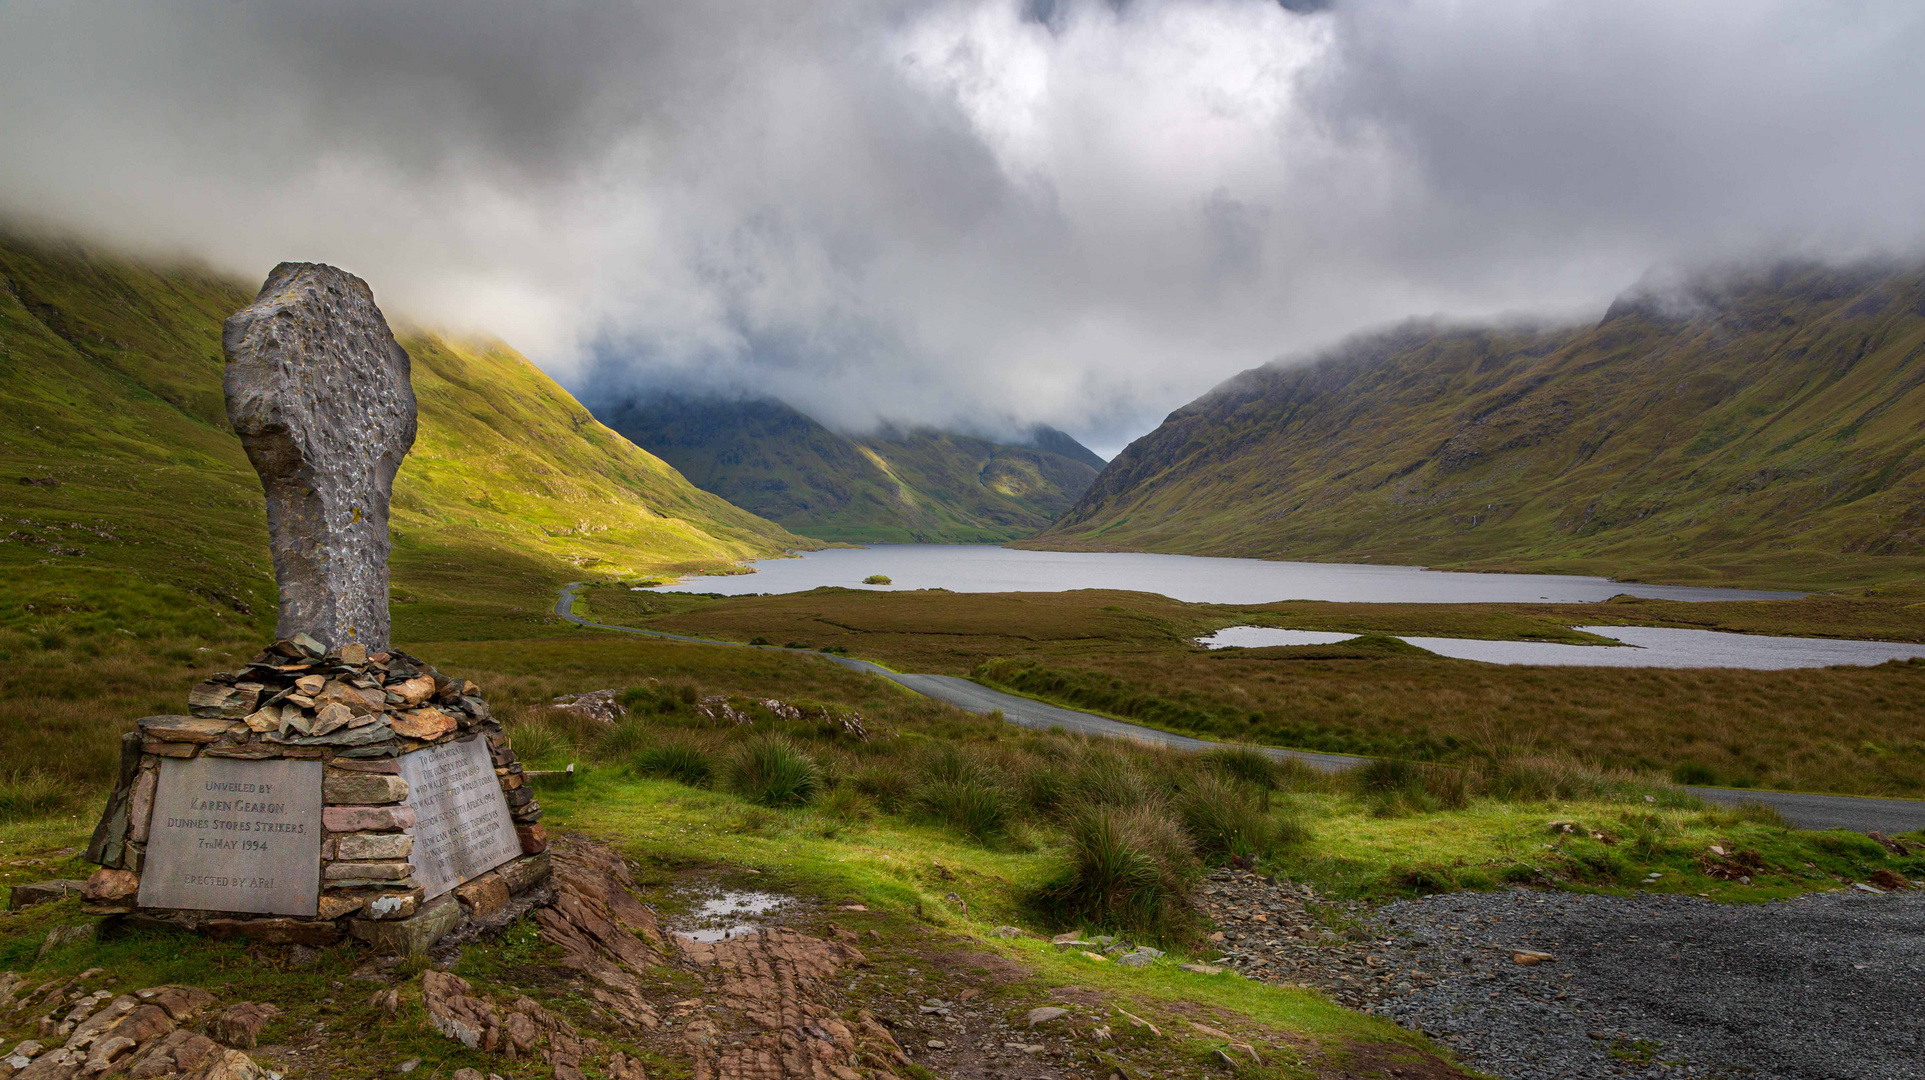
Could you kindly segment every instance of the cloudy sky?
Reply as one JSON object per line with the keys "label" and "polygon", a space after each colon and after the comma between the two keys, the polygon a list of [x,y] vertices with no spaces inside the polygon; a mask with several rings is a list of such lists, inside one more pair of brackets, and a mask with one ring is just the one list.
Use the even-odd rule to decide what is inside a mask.
{"label": "cloudy sky", "polygon": [[1109,454],[1224,376],[1409,314],[1593,316],[1648,268],[1779,257],[1917,256],[1925,230],[1925,9],[1917,0],[1094,0],[416,0],[3,0],[0,25],[0,212],[152,253],[188,253],[255,280],[279,259],[329,260],[367,277],[392,315],[504,336],[581,395],[685,385],[771,393],[847,429],[889,418],[978,428],[1049,421]]}

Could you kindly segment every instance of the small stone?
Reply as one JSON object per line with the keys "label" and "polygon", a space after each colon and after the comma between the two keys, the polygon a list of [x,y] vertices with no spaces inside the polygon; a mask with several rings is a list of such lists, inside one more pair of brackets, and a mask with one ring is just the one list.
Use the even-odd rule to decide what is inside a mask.
{"label": "small stone", "polygon": [[401,860],[373,861],[337,861],[325,865],[323,869],[323,881],[397,881],[410,877],[413,869],[409,862]]}
{"label": "small stone", "polygon": [[418,706],[429,700],[434,694],[435,684],[432,677],[421,675],[387,686],[387,693],[400,696],[401,704],[411,707]]}
{"label": "small stone", "polygon": [[[137,720],[137,728],[143,737],[165,742],[204,744],[212,743],[236,728],[236,724],[230,719],[196,716],[156,715]],[[233,719],[243,717],[255,709],[251,702],[248,708],[237,713]]]}
{"label": "small stone", "polygon": [[1228,1041],[1233,1038],[1229,1033],[1217,1028],[1192,1021],[1188,1024],[1193,1030],[1207,1037]]}
{"label": "small stone", "polygon": [[368,650],[365,644],[358,642],[349,642],[340,648],[340,658],[344,664],[357,667],[365,665],[368,661]]}
{"label": "small stone", "polygon": [[939,1039],[928,1039],[925,1044],[929,1049],[946,1049],[947,1045],[946,1041]]}
{"label": "small stone", "polygon": [[1185,963],[1179,965],[1179,969],[1188,972],[1204,975],[1216,975],[1223,972],[1224,968],[1220,966],[1197,963]]}
{"label": "small stone", "polygon": [[994,936],[1001,938],[1020,938],[1025,936],[1025,933],[1019,928],[1012,926],[1005,925],[996,927],[992,932]]}
{"label": "small stone", "polygon": [[406,859],[411,855],[414,845],[414,836],[405,833],[362,832],[345,834],[335,837],[335,858],[342,860],[391,860]]}
{"label": "small stone", "polygon": [[397,775],[328,769],[323,776],[323,797],[327,806],[392,804],[405,802],[409,793],[407,780]]}
{"label": "small stone", "polygon": [[523,853],[531,855],[546,851],[547,843],[545,829],[539,824],[516,825],[516,831]]}
{"label": "small stone", "polygon": [[294,684],[300,693],[311,697],[320,694],[326,685],[327,680],[323,676],[310,674],[296,679]]}
{"label": "small stone", "polygon": [[1080,954],[1093,961],[1100,962],[1108,962],[1109,958],[1101,954],[1089,951],[1084,951]]}
{"label": "small stone", "polygon": [[242,1002],[227,1008],[210,1026],[210,1032],[217,1040],[233,1047],[251,1049],[258,1045],[258,1034],[268,1022],[281,1014],[281,1008],[266,1002]]}
{"label": "small stone", "polygon": [[386,893],[370,897],[366,902],[365,909],[369,918],[377,919],[402,919],[411,916],[419,909],[422,899],[421,890],[410,892]]}
{"label": "small stone", "polygon": [[421,1059],[417,1057],[404,1060],[398,1067],[398,1071],[403,1074],[412,1073],[421,1063]]}
{"label": "small stone", "polygon": [[1025,1015],[1028,1027],[1034,1027],[1039,1024],[1055,1020],[1067,1015],[1068,1010],[1058,1007],[1039,1007],[1031,1010]]}
{"label": "small stone", "polygon": [[405,805],[358,806],[324,806],[322,813],[323,827],[330,832],[340,833],[407,829],[415,826],[417,815],[413,808]]}
{"label": "small stone", "polygon": [[424,707],[415,709],[392,718],[390,723],[395,735],[422,741],[431,741],[456,730],[459,721],[436,708]]}
{"label": "small stone", "polygon": [[404,918],[378,920],[362,918],[352,919],[349,923],[350,932],[357,938],[365,941],[385,955],[406,956],[425,952],[460,923],[463,909],[453,895],[445,894],[412,915]]}
{"label": "small stone", "polygon": [[309,732],[313,736],[325,736],[346,727],[355,717],[354,711],[348,705],[338,702],[330,702],[319,706]]}
{"label": "small stone", "polygon": [[103,868],[94,872],[86,881],[82,890],[82,898],[91,902],[110,902],[124,900],[135,895],[139,888],[139,876],[131,871]]}
{"label": "small stone", "polygon": [[1853,890],[1875,895],[1884,895],[1886,891],[1875,886],[1862,882],[1857,882],[1852,885]]}
{"label": "small stone", "polygon": [[1136,968],[1149,967],[1153,962],[1155,958],[1140,952],[1131,952],[1117,958],[1116,962],[1121,966]]}
{"label": "small stone", "polygon": [[8,910],[17,911],[49,902],[56,902],[71,896],[79,896],[86,882],[76,879],[55,879],[45,881],[15,885],[11,888],[8,904]]}
{"label": "small stone", "polygon": [[1513,952],[1512,958],[1515,963],[1524,966],[1534,966],[1541,963],[1554,961],[1555,957],[1548,953],[1534,951],[1521,950]]}
{"label": "small stone", "polygon": [[488,873],[455,888],[456,896],[468,911],[471,918],[486,920],[506,908],[510,900],[510,895],[507,885],[498,874]]}

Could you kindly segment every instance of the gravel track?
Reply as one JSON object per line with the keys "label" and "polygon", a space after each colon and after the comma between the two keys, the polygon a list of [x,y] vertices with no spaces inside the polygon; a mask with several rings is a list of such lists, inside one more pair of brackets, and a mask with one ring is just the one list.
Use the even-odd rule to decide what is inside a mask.
{"label": "gravel track", "polygon": [[[1377,921],[1399,935],[1401,953],[1428,953],[1440,979],[1372,1008],[1453,1047],[1465,1062],[1505,1078],[1744,1077],[1792,1080],[1910,1080],[1925,1077],[1925,894],[1831,893],[1754,906],[1737,906],[1678,896],[1614,897],[1517,891],[1497,894],[1457,894],[1385,905]],[[1555,960],[1525,967],[1510,958],[1516,948],[1551,953]]]}

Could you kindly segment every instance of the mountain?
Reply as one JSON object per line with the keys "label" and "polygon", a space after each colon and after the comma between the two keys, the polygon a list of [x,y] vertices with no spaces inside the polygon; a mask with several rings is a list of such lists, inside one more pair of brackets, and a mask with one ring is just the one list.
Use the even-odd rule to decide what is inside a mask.
{"label": "mountain", "polygon": [[[35,623],[35,612],[96,613],[108,633],[172,611],[184,618],[272,619],[275,597],[260,483],[227,423],[222,387],[221,321],[252,298],[255,286],[193,267],[149,265],[76,246],[0,235],[0,579],[0,626]],[[667,465],[606,428],[549,378],[501,341],[461,339],[402,327],[398,338],[410,354],[419,412],[418,438],[396,481],[392,517],[396,601],[481,603],[483,597],[511,592],[539,603],[551,584],[581,571],[631,574],[727,568],[738,560],[815,545],[691,485]]]}
{"label": "mountain", "polygon": [[779,401],[657,396],[621,398],[595,407],[602,421],[667,462],[700,487],[800,534],[830,541],[998,543],[1037,532],[1077,499],[1101,469],[1103,461],[1064,432],[1038,427],[1026,447],[927,429],[886,429],[871,436],[848,438]]}
{"label": "mountain", "polygon": [[1546,569],[1682,581],[1740,580],[1815,585],[1916,576],[1925,564],[1925,269],[1783,265],[1767,272],[1707,276],[1672,291],[1638,290],[1621,297],[1597,325],[1554,329],[1414,323],[1354,340],[1312,363],[1247,370],[1178,411],[1119,455],[1070,511],[1024,546]]}

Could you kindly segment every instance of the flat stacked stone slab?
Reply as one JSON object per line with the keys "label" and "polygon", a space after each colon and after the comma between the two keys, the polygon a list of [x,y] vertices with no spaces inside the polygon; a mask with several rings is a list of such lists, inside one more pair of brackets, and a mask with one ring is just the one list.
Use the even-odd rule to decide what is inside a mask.
{"label": "flat stacked stone slab", "polygon": [[90,912],[275,943],[328,944],[349,933],[389,951],[418,952],[471,917],[488,918],[548,879],[542,813],[502,728],[475,683],[450,678],[398,649],[372,652],[352,642],[335,651],[304,635],[276,642],[238,672],[214,674],[191,691],[189,714],[146,717],[124,738],[121,777],[87,853],[100,867],[81,893]]}

